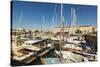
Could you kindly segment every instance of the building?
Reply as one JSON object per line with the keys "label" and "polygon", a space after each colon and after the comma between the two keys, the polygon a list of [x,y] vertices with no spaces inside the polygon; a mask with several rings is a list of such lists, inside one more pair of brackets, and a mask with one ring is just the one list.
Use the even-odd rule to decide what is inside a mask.
{"label": "building", "polygon": [[95,31],[95,27],[91,26],[80,26],[79,29],[83,34],[87,34],[92,33]]}
{"label": "building", "polygon": [[[64,26],[64,32],[66,33],[73,34],[80,33],[84,34],[93,33],[96,29],[96,27],[92,26],[74,26],[68,27],[70,26]],[[56,34],[56,33],[60,32],[60,27],[55,27],[52,29],[52,33]]]}
{"label": "building", "polygon": [[[70,32],[68,33],[73,34],[78,30],[78,27],[74,26],[70,27],[68,26],[64,26],[64,32],[66,33]],[[60,32],[60,27],[55,27],[52,29],[52,33],[56,33]]]}

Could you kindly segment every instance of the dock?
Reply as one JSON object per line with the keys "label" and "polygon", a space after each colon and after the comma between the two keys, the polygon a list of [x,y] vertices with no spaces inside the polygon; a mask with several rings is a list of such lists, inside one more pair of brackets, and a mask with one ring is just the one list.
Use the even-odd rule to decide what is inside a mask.
{"label": "dock", "polygon": [[16,60],[17,62],[23,64],[21,65],[26,65],[32,63],[30,62],[35,62],[33,61],[40,57],[40,61],[41,60],[43,64],[45,63],[42,58],[42,56],[46,55],[47,53],[53,49],[55,48],[53,47],[49,48],[51,47],[48,48],[47,46],[47,48],[43,48],[35,53],[36,54],[33,53],[32,55],[28,56],[25,58],[21,60]]}

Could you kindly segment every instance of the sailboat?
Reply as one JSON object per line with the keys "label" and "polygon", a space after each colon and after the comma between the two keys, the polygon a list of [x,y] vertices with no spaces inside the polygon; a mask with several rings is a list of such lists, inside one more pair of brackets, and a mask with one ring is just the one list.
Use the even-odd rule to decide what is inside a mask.
{"label": "sailboat", "polygon": [[[88,61],[88,58],[84,57],[84,56],[73,53],[74,52],[80,52],[81,54],[82,48],[80,47],[79,46],[81,42],[85,42],[85,40],[81,40],[81,37],[79,36],[74,36],[67,38],[67,43],[64,42],[64,22],[63,9],[63,4],[61,4],[61,21],[60,34],[60,43],[59,48],[60,50],[59,51],[55,50],[56,53],[59,57],[59,62],[62,63],[69,63],[73,62],[71,63],[75,62],[79,62],[86,61],[84,62]],[[73,25],[76,25],[74,24],[76,20],[76,18],[75,9],[72,9],[71,7],[71,13]],[[73,31],[70,33],[74,34],[75,32],[75,30],[71,30]]]}

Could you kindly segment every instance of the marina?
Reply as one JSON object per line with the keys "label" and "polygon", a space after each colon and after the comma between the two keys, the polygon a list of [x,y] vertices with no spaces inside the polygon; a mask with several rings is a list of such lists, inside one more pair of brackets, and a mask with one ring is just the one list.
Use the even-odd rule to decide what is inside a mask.
{"label": "marina", "polygon": [[[83,62],[94,61],[98,61],[96,60],[97,56],[96,58],[96,50],[95,49],[98,47],[92,43],[91,45],[87,43],[89,43],[92,41],[88,42],[87,41],[89,40],[86,40],[86,37],[84,41],[82,40],[83,41],[79,40],[80,41],[76,40],[78,38],[76,37],[71,38],[73,37],[69,38],[68,39],[66,44],[66,41],[64,47],[63,45],[61,49],[62,57],[63,60],[61,62],[59,58],[60,58],[60,41],[48,39],[42,40],[29,40],[25,41],[22,45],[14,49],[13,54],[14,54],[16,55],[12,55],[12,63],[13,61],[12,65],[16,65],[14,66],[19,65],[17,66],[22,65],[30,65],[45,64],[59,64],[64,63]],[[94,45],[96,48],[94,49],[93,49]],[[85,35],[83,36],[87,36],[89,35]],[[90,45],[87,47],[85,46]],[[75,41],[72,40],[75,39]],[[95,42],[94,39],[93,41]],[[95,50],[94,52],[93,50],[94,50]],[[17,62],[18,64],[16,64]]]}
{"label": "marina", "polygon": [[[13,29],[12,27],[11,32],[11,64],[12,66],[37,65],[55,64],[62,64],[71,63],[86,62],[90,62],[97,61],[97,30],[96,26],[86,25],[77,25],[77,20],[79,20],[78,16],[77,18],[78,11],[77,13],[77,8],[71,6],[69,12],[68,17],[66,17],[64,16],[68,14],[64,14],[65,12],[65,7],[67,8],[68,5],[62,3],[60,4],[55,4],[57,3],[53,4],[52,11],[54,11],[55,12],[50,14],[53,14],[52,19],[49,19],[49,23],[50,22],[46,27],[46,23],[47,17],[43,16],[46,13],[42,14],[42,19],[40,25],[38,24],[39,28],[34,28],[30,28],[31,25],[34,27],[36,26],[31,24],[30,26],[29,25],[29,29],[27,29],[23,27],[21,27],[22,22],[24,15],[23,17],[23,13],[20,14],[19,19],[18,25],[19,27]],[[65,19],[67,18],[70,17],[70,19],[67,19],[71,22],[68,24],[67,25]],[[51,22],[51,25],[49,29],[47,30],[45,29],[49,27],[49,26]],[[33,24],[37,24],[38,22],[32,22]],[[42,8],[43,8],[45,3],[43,4],[42,4]],[[33,16],[37,17],[38,16],[34,14]],[[28,7],[30,8],[34,10],[32,7]],[[45,7],[45,9],[49,9],[47,8]],[[41,5],[41,4],[40,2],[39,5]],[[47,15],[48,16],[49,12]],[[56,25],[54,24],[57,23]],[[58,18],[59,16],[59,20]],[[39,10],[39,7],[38,8]]]}

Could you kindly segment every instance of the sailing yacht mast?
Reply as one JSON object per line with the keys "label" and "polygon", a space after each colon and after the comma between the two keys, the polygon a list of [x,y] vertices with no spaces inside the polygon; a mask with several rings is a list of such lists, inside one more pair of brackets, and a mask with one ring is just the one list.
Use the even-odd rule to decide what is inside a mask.
{"label": "sailing yacht mast", "polygon": [[[17,30],[19,30],[23,27],[21,27],[22,17],[23,16],[21,12],[19,19]],[[16,40],[17,41],[15,41],[18,47],[20,44],[20,40],[21,36],[19,34],[18,36],[16,32],[16,37],[17,35]]]}
{"label": "sailing yacht mast", "polygon": [[43,32],[44,20],[44,15],[42,18],[41,30],[41,38],[42,36]]}
{"label": "sailing yacht mast", "polygon": [[61,4],[61,22],[60,35],[60,58],[59,59],[61,63],[62,59],[62,51],[61,53],[62,49],[62,48],[64,40],[64,24],[63,19],[64,21],[63,12],[63,4]]}
{"label": "sailing yacht mast", "polygon": [[23,15],[21,12],[19,19],[18,27],[19,26],[18,28],[21,28],[22,17]]}
{"label": "sailing yacht mast", "polygon": [[[71,8],[71,27],[76,27],[76,15],[75,8]],[[72,30],[72,34],[75,34],[75,30]]]}
{"label": "sailing yacht mast", "polygon": [[44,17],[43,15],[42,20],[41,32],[43,32],[44,21]]}

